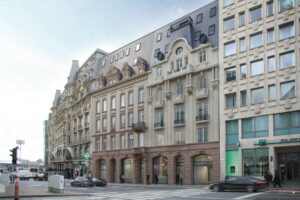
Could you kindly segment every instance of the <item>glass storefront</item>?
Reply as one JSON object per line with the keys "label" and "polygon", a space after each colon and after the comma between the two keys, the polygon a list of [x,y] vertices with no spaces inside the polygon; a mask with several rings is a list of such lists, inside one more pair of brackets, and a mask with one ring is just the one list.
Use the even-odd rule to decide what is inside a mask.
{"label": "glass storefront", "polygon": [[123,173],[125,177],[124,182],[127,183],[132,183],[133,179],[133,173],[132,175],[133,169],[133,164],[132,159],[126,159],[122,160],[122,175]]}
{"label": "glass storefront", "polygon": [[238,168],[239,158],[238,150],[229,150],[227,151],[226,152],[226,175],[231,176],[237,176],[239,172]]}
{"label": "glass storefront", "polygon": [[155,182],[155,175],[159,176],[158,177],[158,183],[163,184],[167,184],[168,182],[168,176],[167,169],[168,171],[167,164],[168,166],[168,161],[166,157],[160,156],[161,157],[157,157],[153,158],[153,182]]}
{"label": "glass storefront", "polygon": [[100,160],[99,163],[99,177],[105,179],[107,179],[107,169],[106,165],[105,160]]}
{"label": "glass storefront", "polygon": [[284,180],[292,181],[295,180],[300,180],[300,153],[298,152],[291,152],[287,153],[279,153],[278,156],[278,169],[280,169],[281,177]]}
{"label": "glass storefront", "polygon": [[267,148],[259,148],[255,149],[243,149],[242,152],[243,175],[244,176],[263,176],[267,170],[268,172],[269,170],[269,149]]}
{"label": "glass storefront", "polygon": [[210,181],[211,180],[210,177],[212,173],[211,172],[213,164],[212,163],[212,157],[207,155],[198,155],[200,156],[196,156],[193,161],[193,170],[194,168],[193,175],[193,183],[196,184],[206,183]]}

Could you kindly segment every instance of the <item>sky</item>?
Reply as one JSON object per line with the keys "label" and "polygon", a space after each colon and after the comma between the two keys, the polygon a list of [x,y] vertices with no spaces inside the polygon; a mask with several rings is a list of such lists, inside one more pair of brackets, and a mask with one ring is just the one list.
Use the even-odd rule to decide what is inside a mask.
{"label": "sky", "polygon": [[1,94],[0,101],[0,161],[11,161],[9,150],[16,146],[16,140],[26,140],[21,149],[21,158],[33,161],[44,158],[43,121],[48,118],[56,90],[63,90],[66,83],[73,59],[78,60],[81,66],[97,48],[110,52],[131,42],[213,1],[211,0],[0,0],[0,68],[1,72],[0,85]]}

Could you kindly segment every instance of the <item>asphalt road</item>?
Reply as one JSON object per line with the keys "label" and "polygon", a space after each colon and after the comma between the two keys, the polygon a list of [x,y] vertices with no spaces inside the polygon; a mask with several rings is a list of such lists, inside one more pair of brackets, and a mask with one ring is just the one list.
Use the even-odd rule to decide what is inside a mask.
{"label": "asphalt road", "polygon": [[[282,193],[269,192],[267,191],[253,193],[241,192],[213,192],[209,190],[207,186],[194,186],[189,188],[185,187],[180,188],[180,186],[169,187],[159,186],[145,186],[119,185],[109,185],[105,187],[95,187],[87,188],[75,187],[71,187],[67,181],[65,190],[85,194],[87,196],[56,197],[43,197],[42,199],[46,200],[116,200],[193,200],[197,199],[204,200],[240,200],[244,199],[251,200],[271,200],[300,199],[300,194]],[[21,185],[26,185],[31,187],[44,188],[48,188],[48,182],[36,181],[31,180],[29,181],[20,181]],[[22,198],[22,200],[32,200],[41,199],[40,197],[33,198]]]}

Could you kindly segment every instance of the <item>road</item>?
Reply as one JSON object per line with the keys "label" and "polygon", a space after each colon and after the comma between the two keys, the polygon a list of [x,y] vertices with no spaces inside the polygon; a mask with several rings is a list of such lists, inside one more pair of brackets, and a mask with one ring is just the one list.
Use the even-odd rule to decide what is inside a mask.
{"label": "road", "polygon": [[[198,199],[202,200],[241,200],[245,199],[250,200],[257,200],[296,199],[300,199],[300,193],[293,194],[289,193],[273,192],[275,191],[270,192],[266,191],[253,193],[241,192],[213,192],[208,189],[208,186],[168,186],[164,185],[136,186],[128,184],[110,184],[105,187],[93,187],[89,188],[71,187],[70,185],[68,181],[64,190],[83,194],[83,196],[55,197],[42,197],[42,199],[49,200],[98,200],[148,200],[194,200]],[[26,186],[31,188],[44,189],[48,187],[48,182],[35,181],[31,180],[29,181],[20,181],[21,187]],[[26,198],[22,197],[22,200],[34,200],[41,199],[41,197],[31,197]]]}

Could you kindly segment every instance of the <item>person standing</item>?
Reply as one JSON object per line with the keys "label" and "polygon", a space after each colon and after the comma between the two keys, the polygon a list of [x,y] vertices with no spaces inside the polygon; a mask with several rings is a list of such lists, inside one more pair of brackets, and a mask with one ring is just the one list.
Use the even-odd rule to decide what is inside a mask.
{"label": "person standing", "polygon": [[275,175],[273,181],[273,187],[276,187],[277,184],[280,188],[281,186],[281,180],[280,175],[278,170],[275,170]]}
{"label": "person standing", "polygon": [[159,175],[155,174],[154,179],[155,184],[157,185],[158,183],[158,176]]}

